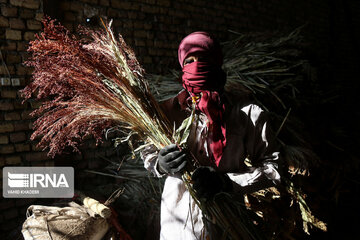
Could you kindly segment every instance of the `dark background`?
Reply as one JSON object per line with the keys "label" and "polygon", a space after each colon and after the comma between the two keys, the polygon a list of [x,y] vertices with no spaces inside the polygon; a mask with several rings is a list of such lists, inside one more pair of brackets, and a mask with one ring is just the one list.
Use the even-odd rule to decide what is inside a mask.
{"label": "dark background", "polygon": [[[201,30],[210,32],[221,41],[232,40],[235,36],[230,30],[242,33],[256,32],[263,33],[288,33],[300,26],[304,26],[302,33],[307,44],[305,51],[311,64],[316,70],[316,82],[324,97],[329,99],[326,103],[314,101],[311,107],[302,112],[306,129],[310,134],[316,153],[323,159],[323,165],[313,173],[317,178],[312,179],[314,188],[319,194],[312,201],[315,212],[329,224],[329,234],[315,233],[308,239],[332,238],[353,239],[358,225],[359,206],[356,196],[359,191],[359,122],[359,56],[360,0],[332,0],[304,1],[284,0],[275,1],[267,0],[225,0],[221,1],[209,0],[186,1],[154,0],[125,1],[117,0],[79,0],[75,1],[43,0],[0,0],[1,7],[0,26],[0,38],[2,58],[0,69],[0,77],[19,78],[20,84],[13,82],[1,85],[0,114],[0,166],[21,165],[44,166],[54,165],[54,159],[50,159],[28,139],[31,132],[31,120],[28,113],[39,105],[35,101],[22,104],[17,91],[25,86],[30,80],[31,70],[20,64],[28,57],[26,51],[28,43],[41,28],[40,21],[44,13],[58,20],[71,31],[76,32],[77,24],[85,24],[95,28],[99,26],[98,16],[114,20],[113,25],[116,32],[121,33],[126,41],[135,51],[140,62],[148,73],[166,74],[171,69],[179,69],[177,61],[177,48],[181,39],[191,32]],[[25,217],[25,209],[36,199],[0,199],[0,230],[5,236],[21,225]],[[97,162],[98,156],[117,157],[110,143],[106,142],[101,146],[95,146],[94,141],[90,140],[83,145],[83,155],[66,155],[57,157],[56,164],[73,161],[78,168],[90,168],[97,169],[102,163]],[[86,174],[82,179],[92,177]]]}

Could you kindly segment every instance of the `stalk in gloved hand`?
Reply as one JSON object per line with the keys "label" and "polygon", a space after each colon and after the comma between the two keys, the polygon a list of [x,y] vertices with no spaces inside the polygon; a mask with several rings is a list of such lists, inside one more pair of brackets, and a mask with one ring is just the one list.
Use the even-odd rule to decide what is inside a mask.
{"label": "stalk in gloved hand", "polygon": [[180,150],[176,144],[172,144],[167,146],[166,146],[159,151],[158,158],[158,169],[160,173],[165,174],[173,175],[181,171],[185,168],[187,162],[186,159],[186,153]]}

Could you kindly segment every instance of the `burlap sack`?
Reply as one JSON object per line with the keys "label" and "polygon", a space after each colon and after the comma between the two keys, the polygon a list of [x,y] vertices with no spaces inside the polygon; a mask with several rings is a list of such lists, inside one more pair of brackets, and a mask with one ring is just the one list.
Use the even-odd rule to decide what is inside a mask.
{"label": "burlap sack", "polygon": [[100,240],[105,235],[109,228],[107,221],[101,217],[91,217],[88,212],[88,209],[82,206],[72,203],[70,207],[54,207],[35,205],[30,206],[27,211],[27,218],[23,224],[22,233],[25,239],[26,240],[86,240]]}

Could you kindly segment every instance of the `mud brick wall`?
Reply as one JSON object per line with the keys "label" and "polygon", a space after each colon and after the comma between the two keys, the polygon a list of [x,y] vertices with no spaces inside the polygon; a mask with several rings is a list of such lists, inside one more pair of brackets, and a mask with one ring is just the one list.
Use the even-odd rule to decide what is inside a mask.
{"label": "mud brick wall", "polygon": [[[100,146],[96,146],[94,139],[88,139],[82,148],[83,154],[67,154],[51,159],[47,157],[47,153],[36,147],[36,141],[30,141],[33,120],[29,114],[40,105],[35,101],[31,101],[23,103],[18,91],[26,86],[30,82],[32,69],[25,67],[22,63],[29,57],[26,51],[29,41],[34,40],[34,34],[41,30],[41,20],[44,14],[44,2],[40,0],[0,0],[0,48],[1,52],[0,59],[0,163],[1,170],[4,166],[41,166],[68,165],[83,169],[87,168],[98,169],[102,161],[99,160],[99,156],[104,156],[113,157],[115,152],[110,141],[105,143]],[[24,220],[27,207],[32,204],[39,204],[50,201],[45,200],[29,199],[4,199],[1,193],[0,202],[0,239],[7,239],[1,237],[6,237],[10,239],[15,239]],[[77,181],[78,185],[97,177],[93,174],[84,174],[80,173],[76,176],[81,180]],[[0,187],[2,193],[2,170],[0,173]]]}
{"label": "mud brick wall", "polygon": [[[0,0],[0,48],[1,52],[0,77],[0,167],[19,165],[35,166],[72,165],[78,168],[90,168],[97,169],[101,164],[99,156],[114,158],[114,150],[109,141],[98,147],[91,138],[82,148],[83,155],[69,154],[50,159],[28,139],[32,131],[32,120],[28,113],[40,105],[33,100],[23,104],[18,92],[30,81],[31,69],[25,67],[21,64],[27,57],[26,49],[30,40],[34,39],[34,34],[41,29],[40,21],[44,13],[57,19],[71,31],[76,32],[77,25],[84,24],[95,28],[101,26],[98,19],[113,19],[114,30],[122,34],[127,43],[134,49],[140,62],[149,73],[167,73],[169,68],[179,68],[177,61],[177,48],[181,39],[191,32],[201,30],[210,32],[221,41],[228,40],[236,36],[228,30],[242,33],[251,32],[271,32],[280,31],[287,33],[302,25],[306,24],[303,31],[304,36],[309,45],[309,51],[313,57],[313,62],[319,71],[319,83],[325,85],[341,81],[352,90],[360,84],[352,80],[358,72],[359,43],[360,8],[357,0],[340,1],[336,0],[303,1],[285,0],[276,1],[262,0],[253,1],[249,0],[139,0],[135,1],[115,0]],[[0,198],[0,233],[12,240],[24,219],[26,207],[36,201],[32,199],[4,199]],[[81,184],[95,177],[91,175],[83,175],[76,181]]]}
{"label": "mud brick wall", "polygon": [[[210,32],[221,41],[229,40],[235,36],[230,30],[241,33],[252,32],[272,32],[276,31],[287,33],[304,24],[303,36],[309,44],[309,51],[314,59],[316,65],[320,67],[321,81],[338,81],[345,78],[352,78],[357,69],[356,55],[360,50],[357,41],[360,32],[356,30],[359,25],[359,5],[357,0],[340,1],[336,0],[328,1],[269,1],[261,0],[257,1],[245,0],[236,1],[232,0],[219,1],[213,0],[198,0],[194,1],[184,0],[143,0],[135,1],[113,0],[101,0],[65,1],[52,0],[51,15],[60,20],[68,29],[75,31],[79,24],[85,24],[87,20],[95,16],[113,20],[113,24],[115,31],[122,34],[126,41],[136,52],[139,60],[147,72],[166,73],[169,68],[179,68],[177,61],[177,47],[182,38],[191,32],[202,30]],[[93,26],[101,26],[96,20]]]}
{"label": "mud brick wall", "polygon": [[[141,63],[148,72],[165,72],[169,68],[178,68],[177,57],[177,47],[182,38],[191,32],[202,30],[210,32],[220,40],[228,40],[235,36],[229,29],[240,33],[278,31],[289,32],[302,25],[310,23],[305,30],[306,37],[313,43],[312,47],[318,51],[322,57],[326,58],[327,50],[323,44],[328,40],[330,25],[329,19],[330,15],[330,5],[325,1],[317,1],[316,3],[308,1],[281,1],[277,2],[267,1],[253,1],[249,0],[233,1],[199,0],[195,1],[181,0],[176,1],[166,0],[149,0],[131,1],[109,0],[68,1],[51,1],[54,9],[53,14],[69,29],[74,31],[79,24],[85,24],[87,19],[97,16],[107,19],[113,19],[113,24],[115,31],[122,34],[128,44],[133,47]],[[100,26],[99,22],[93,25]]]}
{"label": "mud brick wall", "polygon": [[[31,121],[29,116],[29,112],[35,105],[31,103],[21,104],[22,100],[19,97],[18,90],[23,88],[28,81],[31,73],[31,69],[26,68],[21,64],[27,57],[26,50],[28,42],[34,38],[34,33],[41,29],[40,21],[43,15],[42,10],[42,3],[36,0],[26,1],[15,1],[17,0],[5,1],[0,1],[1,6],[0,25],[0,45],[1,45],[0,86],[1,95],[0,102],[0,166],[27,165],[26,162],[31,162],[31,165],[51,165],[52,161],[46,161],[46,153],[38,152],[35,147],[29,140],[29,135],[31,131]],[[9,236],[9,231],[16,229],[24,218],[27,206],[33,203],[35,199],[3,199],[1,195],[0,204],[0,219],[1,231],[5,236]],[[1,187],[2,189],[2,170],[1,172]]]}

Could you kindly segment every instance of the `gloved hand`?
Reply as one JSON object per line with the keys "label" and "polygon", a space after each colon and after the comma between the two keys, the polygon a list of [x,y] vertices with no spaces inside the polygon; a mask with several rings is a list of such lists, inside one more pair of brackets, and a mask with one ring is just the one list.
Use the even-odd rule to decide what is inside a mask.
{"label": "gloved hand", "polygon": [[217,193],[222,192],[227,192],[232,190],[232,182],[229,177],[225,174],[217,173],[214,168],[202,166],[196,169],[192,174],[193,188],[195,190],[197,197],[201,198],[210,199]]}
{"label": "gloved hand", "polygon": [[186,163],[186,155],[184,152],[180,151],[176,144],[173,144],[166,146],[159,151],[158,158],[158,164],[160,173],[162,173],[171,174],[171,175],[181,171],[185,167]]}

